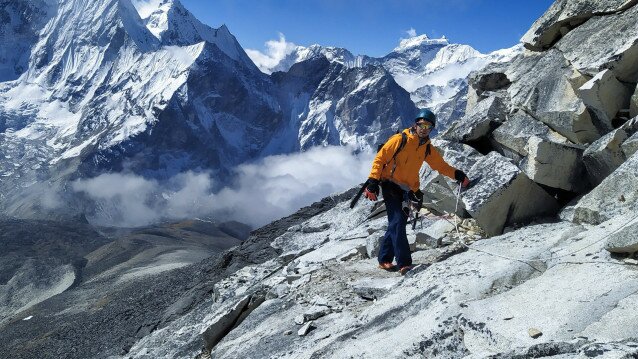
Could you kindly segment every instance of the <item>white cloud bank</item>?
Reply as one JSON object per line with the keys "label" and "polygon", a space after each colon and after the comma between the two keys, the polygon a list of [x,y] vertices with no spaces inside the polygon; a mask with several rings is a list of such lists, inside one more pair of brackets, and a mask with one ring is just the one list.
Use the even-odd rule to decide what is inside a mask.
{"label": "white cloud bank", "polygon": [[215,180],[206,173],[187,172],[178,175],[163,183],[128,174],[104,174],[94,178],[75,181],[72,185],[73,190],[83,194],[94,203],[95,211],[89,219],[96,224],[129,227],[146,225],[163,220],[174,220],[210,216],[219,221],[236,220],[257,227],[292,213],[300,208],[329,195],[346,190],[364,181],[369,173],[373,155],[368,153],[356,155],[347,147],[317,147],[306,152],[268,157],[255,163],[242,165],[236,169],[237,180],[234,186],[224,188],[216,193],[210,192]]}
{"label": "white cloud bank", "polygon": [[270,74],[277,65],[296,49],[297,45],[291,42],[286,41],[284,34],[279,33],[279,40],[270,40],[265,43],[265,53],[258,50],[250,49],[245,50],[247,54],[260,70],[265,73]]}

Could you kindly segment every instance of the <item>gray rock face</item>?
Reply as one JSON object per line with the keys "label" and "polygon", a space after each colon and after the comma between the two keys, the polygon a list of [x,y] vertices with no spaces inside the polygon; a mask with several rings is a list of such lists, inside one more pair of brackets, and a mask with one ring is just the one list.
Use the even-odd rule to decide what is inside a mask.
{"label": "gray rock face", "polygon": [[[442,219],[435,222],[421,231],[429,238],[436,240],[427,244],[438,244],[442,238],[455,229],[455,226],[447,220]],[[432,247],[436,248],[439,245],[433,245]]]}
{"label": "gray rock face", "polygon": [[478,95],[482,95],[482,93],[486,92],[499,90],[507,88],[512,83],[504,72],[506,68],[505,64],[497,63],[496,64],[492,64],[479,71],[471,73],[468,77],[471,87],[476,91]]}
{"label": "gray rock face", "polygon": [[526,145],[528,156],[521,162],[520,166],[528,177],[537,183],[573,192],[579,192],[587,187],[587,182],[582,180],[585,172],[582,162],[582,154],[584,149],[574,145],[558,144],[541,138],[536,136],[531,136]]}
{"label": "gray rock face", "polygon": [[607,126],[611,127],[611,120],[615,118],[619,110],[628,108],[630,94],[629,89],[618,81],[611,70],[605,69],[599,73],[578,89],[578,94],[588,108],[592,109],[596,114],[599,120]]}
{"label": "gray rock face", "polygon": [[478,102],[489,97],[490,94],[495,93],[504,92],[511,83],[505,72],[507,68],[507,63],[492,63],[484,68],[473,72],[468,75],[468,81],[469,85],[465,112],[470,114]]}
{"label": "gray rock face", "polygon": [[[445,161],[457,168],[462,170],[468,173],[473,165],[483,157],[479,152],[470,146],[465,144],[439,139],[433,139],[432,143],[439,151],[442,155]],[[430,172],[423,171],[421,174],[422,179],[424,174],[429,174]],[[428,165],[421,168],[424,169],[429,169]]]}
{"label": "gray rock face", "polygon": [[473,178],[481,178],[476,185],[465,192],[462,197],[466,209],[489,236],[500,234],[506,225],[529,220],[535,217],[555,214],[558,209],[556,201],[541,188],[532,181],[515,165],[506,158],[495,152],[491,153],[477,161],[469,172]]}
{"label": "gray rock face", "polygon": [[609,133],[593,143],[587,148],[583,154],[583,161],[585,165],[589,179],[595,185],[599,184],[609,175],[624,162],[626,158],[621,146],[628,136],[626,131],[621,128]]}
{"label": "gray rock face", "polygon": [[[445,212],[451,213],[455,213],[460,217],[464,218],[469,216],[462,201],[459,201],[457,208],[456,197],[456,192],[458,188],[455,182],[424,165],[421,169],[420,175],[422,191],[424,192],[424,207],[441,214]],[[482,156],[479,152],[470,146],[463,144],[440,139],[435,139],[431,142],[439,151],[447,162],[455,167],[464,171],[472,178],[474,178],[470,171],[472,167]]]}
{"label": "gray rock face", "polygon": [[633,1],[621,0],[600,1],[594,0],[559,0],[554,2],[541,18],[535,21],[533,25],[521,39],[525,47],[532,50],[541,50],[549,48],[555,42],[574,28],[584,22],[595,14],[610,13],[625,8],[623,5],[631,3]]}
{"label": "gray rock face", "polygon": [[624,154],[626,158],[628,158],[638,151],[638,133],[635,133],[625,141],[621,146]]}
{"label": "gray rock face", "polygon": [[620,230],[611,234],[607,241],[605,245],[605,249],[613,253],[627,253],[632,254],[638,251],[638,222],[634,221]]}
{"label": "gray rock face", "polygon": [[463,207],[463,203],[459,203],[458,209],[456,203],[455,188],[456,186],[450,184],[450,180],[446,177],[432,171],[432,172],[425,180],[421,181],[422,192],[424,193],[423,207],[427,208],[435,213],[442,213],[446,212],[450,213],[454,213],[461,217],[467,217],[469,216]]}
{"label": "gray rock face", "polygon": [[[638,8],[635,1],[627,1],[628,4],[633,3],[631,8],[617,14],[593,17],[583,24],[566,35],[556,44],[556,48],[562,52],[567,60],[578,70],[590,76],[594,76],[601,70],[606,68],[611,69],[618,80],[625,82],[638,82],[638,70],[635,65],[638,55],[638,23],[636,19],[638,15]],[[595,1],[599,3],[609,3]]]}
{"label": "gray rock face", "polygon": [[554,132],[546,125],[532,117],[524,111],[518,111],[508,115],[507,121],[493,132],[491,136],[492,143],[501,154],[518,162],[522,157],[527,156],[527,142],[530,137],[535,136],[552,140],[557,143],[564,142],[564,137],[561,141],[561,136]]}
{"label": "gray rock face", "polygon": [[502,100],[495,96],[481,101],[473,108],[471,113],[467,114],[462,118],[450,126],[442,135],[443,138],[460,142],[469,142],[478,140],[488,134],[505,121],[505,117],[507,110]]}
{"label": "gray rock face", "polygon": [[366,239],[366,251],[368,258],[377,258],[380,248],[380,242],[383,237],[383,234],[375,234],[368,236]]}
{"label": "gray rock face", "polygon": [[[361,149],[376,148],[376,144],[384,141],[398,130],[408,127],[412,122],[412,118],[417,110],[408,93],[396,83],[392,76],[380,65],[371,65],[361,68],[347,68],[338,64],[331,64],[329,71],[314,92],[308,102],[309,109],[299,126],[298,139],[299,146],[303,150],[320,145],[344,145],[347,137],[355,139],[355,143],[349,143]],[[370,133],[370,128],[375,128],[378,130]]]}
{"label": "gray rock face", "polygon": [[584,222],[597,224],[619,215],[638,210],[638,153],[634,153],[633,155],[611,174],[602,181],[603,182],[577,202],[574,208],[574,215],[573,220],[577,222]]}
{"label": "gray rock face", "polygon": [[513,107],[519,107],[532,114],[539,120],[574,143],[591,143],[610,130],[611,126],[599,123],[597,119],[592,118],[583,101],[578,97],[575,89],[585,83],[586,79],[577,72],[559,51],[552,49],[540,54],[527,54],[527,56],[519,56],[511,62],[506,75],[512,80],[512,84],[508,89]]}
{"label": "gray rock face", "polygon": [[638,88],[637,86],[630,100],[630,117],[634,118],[634,117],[638,116]]}

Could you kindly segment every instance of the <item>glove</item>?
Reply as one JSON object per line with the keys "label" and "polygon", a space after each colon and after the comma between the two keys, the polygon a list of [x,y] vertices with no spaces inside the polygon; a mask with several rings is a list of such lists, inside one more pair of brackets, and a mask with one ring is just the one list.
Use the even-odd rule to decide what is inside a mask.
{"label": "glove", "polygon": [[420,203],[423,199],[423,194],[421,190],[420,189],[415,192],[411,191],[408,192],[408,199],[415,204],[416,204]]}
{"label": "glove", "polygon": [[370,200],[372,201],[376,201],[379,193],[379,182],[378,180],[373,178],[369,178],[367,182],[369,182],[368,183],[364,191],[364,196]]}
{"label": "glove", "polygon": [[464,181],[467,177],[465,173],[462,171],[457,169],[456,171],[455,169],[454,176],[455,180],[460,183]]}
{"label": "glove", "polygon": [[454,176],[456,181],[460,184],[461,184],[461,187],[465,189],[466,188],[469,186],[470,182],[469,178],[466,175],[463,171],[459,170],[455,170],[455,172]]}

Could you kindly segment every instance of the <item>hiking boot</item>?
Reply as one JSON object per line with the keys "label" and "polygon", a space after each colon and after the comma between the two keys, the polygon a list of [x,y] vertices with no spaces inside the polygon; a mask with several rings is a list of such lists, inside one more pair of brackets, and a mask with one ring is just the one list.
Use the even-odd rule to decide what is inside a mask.
{"label": "hiking boot", "polygon": [[413,266],[404,266],[400,268],[399,271],[401,275],[404,275],[412,269],[413,269]]}
{"label": "hiking boot", "polygon": [[379,264],[379,268],[388,271],[395,271],[396,269],[395,265],[394,265],[390,262],[382,262],[380,263]]}

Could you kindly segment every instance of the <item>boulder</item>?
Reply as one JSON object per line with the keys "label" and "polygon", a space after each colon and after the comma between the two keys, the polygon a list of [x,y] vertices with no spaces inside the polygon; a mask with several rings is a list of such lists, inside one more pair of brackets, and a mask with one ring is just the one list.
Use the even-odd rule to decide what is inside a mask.
{"label": "boulder", "polygon": [[618,231],[611,234],[608,239],[605,245],[605,249],[610,252],[615,253],[632,254],[638,251],[638,222],[634,220]]}
{"label": "boulder", "polygon": [[557,143],[565,143],[567,139],[553,131],[546,125],[536,119],[524,111],[517,111],[508,115],[506,122],[492,133],[491,142],[498,152],[516,161],[520,161],[525,156],[527,156],[527,143],[530,137],[535,136],[541,137]]}
{"label": "boulder", "polygon": [[[456,204],[456,194],[457,186],[455,182],[449,178],[441,175],[437,172],[432,170],[425,164],[421,169],[420,175],[421,181],[421,187],[424,194],[424,207],[429,209],[437,214],[441,214],[445,212],[454,213],[463,218],[469,217],[469,214],[465,211],[463,203],[459,201],[457,209]],[[470,146],[463,144],[435,138],[432,142],[442,155],[445,160],[456,168],[460,169],[467,173],[470,178],[473,178],[470,172],[471,167],[483,156],[480,153]]]}
{"label": "boulder", "polygon": [[507,76],[504,72],[500,71],[495,71],[492,67],[490,72],[477,72],[472,74],[470,78],[471,86],[476,90],[479,95],[487,91],[493,91],[503,89],[508,87],[511,83]]}
{"label": "boulder", "polygon": [[[461,169],[467,173],[473,165],[483,157],[477,150],[468,145],[441,139],[435,139],[431,142],[439,151],[445,160],[447,162],[451,164],[455,167]],[[429,166],[423,166],[422,170],[429,169]],[[422,172],[422,179],[424,172]]]}
{"label": "boulder", "polygon": [[511,83],[504,71],[507,69],[506,63],[495,62],[486,66],[482,69],[473,72],[468,75],[468,89],[465,113],[471,113],[478,102],[488,97],[487,95],[495,91],[501,91],[507,89]]}
{"label": "boulder", "polygon": [[638,88],[637,86],[630,100],[630,117],[634,118],[634,117],[638,116]]}
{"label": "boulder", "polygon": [[520,40],[527,49],[538,51],[546,49],[552,46],[555,42],[574,28],[578,26],[596,14],[604,14],[622,10],[626,8],[624,5],[631,2],[626,0],[610,0],[606,1],[592,0],[559,0],[554,2],[550,8],[538,19],[534,23],[525,35]]}
{"label": "boulder", "polygon": [[298,335],[301,336],[305,336],[311,331],[314,329],[316,329],[316,327],[312,321],[310,321],[301,327],[298,331]]}
{"label": "boulder", "polygon": [[510,160],[495,152],[491,152],[476,162],[469,172],[476,178],[480,179],[476,185],[462,194],[462,198],[466,209],[477,222],[485,231],[488,236],[501,234],[505,226],[519,222],[527,221],[535,217],[555,214],[558,209],[557,201],[531,180]]}
{"label": "boulder", "polygon": [[[554,47],[562,52],[567,60],[579,71],[593,77],[603,69],[611,69],[619,81],[634,83],[638,82],[638,67],[634,65],[638,60],[638,8],[633,0],[634,5],[626,11],[611,15],[593,17],[583,24],[566,35]],[[597,3],[608,3],[606,0]]]}
{"label": "boulder", "polygon": [[[440,239],[444,237],[455,229],[455,226],[447,220],[440,219],[421,231],[421,233],[437,241],[435,242],[431,242],[428,244],[438,244]],[[431,246],[435,247],[434,245]]]}
{"label": "boulder", "polygon": [[463,204],[459,201],[457,206],[455,191],[457,186],[451,183],[451,180],[435,172],[431,175],[427,176],[426,180],[421,182],[422,191],[424,195],[423,207],[424,207],[438,215],[445,213],[454,213],[460,217],[465,218],[469,217],[469,214],[465,210]]}
{"label": "boulder", "polygon": [[612,129],[612,120],[621,109],[628,108],[630,96],[631,95],[628,88],[618,81],[611,70],[605,69],[597,74],[597,75],[578,89],[578,94],[588,108],[592,109],[598,118],[608,129]]}
{"label": "boulder", "polygon": [[422,244],[420,245],[425,245],[432,248],[437,248],[441,246],[442,242],[441,238],[436,239],[432,237],[425,233],[419,232],[417,232],[415,236],[415,240],[417,245]]}
{"label": "boulder", "polygon": [[585,222],[586,223],[598,224],[617,216],[630,212],[638,210],[638,153],[634,153],[631,157],[611,174],[604,179],[601,184],[580,199],[574,207],[573,214],[573,221],[579,223]]}
{"label": "boulder", "polygon": [[505,117],[507,110],[505,105],[499,97],[493,96],[479,102],[473,109],[471,113],[467,114],[462,118],[450,126],[442,135],[443,138],[460,142],[467,142],[476,141],[489,134],[497,127],[505,121]]}
{"label": "boulder", "polygon": [[585,165],[590,182],[594,185],[598,185],[609,175],[624,162],[626,158],[621,147],[622,143],[628,139],[627,131],[620,128],[604,136],[590,145],[583,154],[583,161]]}
{"label": "boulder", "polygon": [[582,163],[582,156],[584,148],[573,145],[555,143],[536,136],[531,136],[528,141],[526,148],[528,155],[521,162],[520,167],[530,179],[537,183],[551,187],[573,192],[582,192],[588,185],[588,181],[582,181],[585,174],[584,167]]}
{"label": "boulder", "polygon": [[584,103],[576,94],[576,89],[586,82],[586,78],[579,73],[565,58],[561,52],[553,49],[543,53],[533,53],[515,58],[511,63],[506,75],[513,81],[507,91],[510,96],[512,107],[519,108],[533,115],[539,120],[574,143],[591,143],[610,130],[607,126],[596,123],[597,119],[592,117]]}

